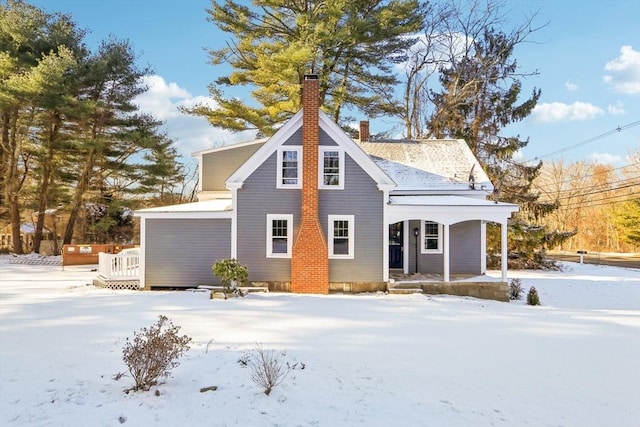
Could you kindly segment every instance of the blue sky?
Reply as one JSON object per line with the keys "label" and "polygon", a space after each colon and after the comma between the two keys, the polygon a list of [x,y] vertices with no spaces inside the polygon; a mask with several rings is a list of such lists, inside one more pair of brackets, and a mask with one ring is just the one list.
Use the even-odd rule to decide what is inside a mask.
{"label": "blue sky", "polygon": [[[522,122],[508,128],[509,133],[531,138],[529,144],[520,155],[523,159],[578,161],[597,161],[622,166],[630,163],[624,157],[631,151],[640,151],[640,4],[637,0],[509,0],[509,17],[520,23],[525,12],[538,10],[537,24],[549,24],[534,34],[535,43],[520,44],[514,55],[523,71],[539,70],[540,75],[523,79],[523,94],[529,95],[534,86],[542,90],[542,95],[534,113]],[[247,135],[232,134],[211,127],[204,119],[184,116],[177,111],[177,105],[190,105],[207,100],[207,85],[225,72],[208,64],[206,49],[222,47],[227,37],[208,21],[205,9],[211,6],[210,0],[30,0],[32,4],[51,12],[58,11],[71,14],[79,26],[90,31],[86,39],[91,49],[111,34],[121,39],[128,39],[139,54],[139,65],[150,65],[156,74],[147,81],[151,90],[139,101],[142,107],[166,122],[166,132],[174,139],[185,160],[189,159],[191,152],[247,139]],[[373,119],[372,131],[393,126],[388,120]]]}

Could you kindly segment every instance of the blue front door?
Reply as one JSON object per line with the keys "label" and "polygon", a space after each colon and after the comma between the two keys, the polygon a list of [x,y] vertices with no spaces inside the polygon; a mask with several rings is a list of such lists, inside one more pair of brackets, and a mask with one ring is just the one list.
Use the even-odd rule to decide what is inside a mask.
{"label": "blue front door", "polygon": [[403,268],[403,222],[398,222],[389,226],[389,268]]}

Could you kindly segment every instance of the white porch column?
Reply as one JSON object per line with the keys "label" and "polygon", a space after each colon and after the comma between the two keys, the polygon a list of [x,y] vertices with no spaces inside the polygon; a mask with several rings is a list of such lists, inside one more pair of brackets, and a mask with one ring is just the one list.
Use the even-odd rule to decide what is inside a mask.
{"label": "white porch column", "polygon": [[507,281],[507,223],[502,221],[501,226],[501,261],[502,281],[505,282]]}
{"label": "white porch column", "polygon": [[444,275],[444,281],[449,283],[450,279],[450,274],[449,257],[450,253],[449,242],[449,234],[450,228],[449,224],[444,224],[443,241],[443,255],[444,263],[443,267]]}
{"label": "white porch column", "polygon": [[146,285],[146,217],[141,217],[140,222],[140,239],[139,262],[139,284],[140,288],[145,289]]}

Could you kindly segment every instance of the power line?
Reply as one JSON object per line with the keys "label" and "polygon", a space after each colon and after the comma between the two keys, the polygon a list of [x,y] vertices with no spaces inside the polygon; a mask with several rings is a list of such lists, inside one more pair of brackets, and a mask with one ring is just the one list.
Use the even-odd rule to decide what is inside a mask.
{"label": "power line", "polygon": [[[560,185],[566,183],[573,182],[596,176],[602,173],[593,173],[591,174],[578,176],[578,177],[569,178],[562,180],[558,182],[553,182],[549,184],[545,183],[547,188],[553,185]],[[633,163],[619,167],[611,169],[607,169],[605,173],[608,173],[623,169],[624,169],[638,165],[640,165],[640,161],[635,163]],[[540,189],[545,188],[543,187],[539,187]]]}
{"label": "power line", "polygon": [[[535,189],[549,195],[555,196],[561,199],[565,198],[576,197],[609,191],[613,191],[624,188],[631,187],[635,185],[640,185],[640,178],[634,177],[635,178],[630,178],[598,184],[591,187],[587,192],[571,194],[565,196],[560,194],[564,193],[573,192],[581,189],[572,188],[557,190],[558,191],[552,190],[545,191],[544,188],[537,188]],[[622,184],[625,186],[613,188],[607,187],[616,184]]]}
{"label": "power line", "polygon": [[636,126],[640,125],[640,121],[636,121],[622,126],[619,126],[614,129],[604,133],[572,145],[566,147],[541,156],[537,156],[527,162],[538,161],[544,158],[558,154],[574,148],[594,142],[611,135],[622,131],[630,128]]}

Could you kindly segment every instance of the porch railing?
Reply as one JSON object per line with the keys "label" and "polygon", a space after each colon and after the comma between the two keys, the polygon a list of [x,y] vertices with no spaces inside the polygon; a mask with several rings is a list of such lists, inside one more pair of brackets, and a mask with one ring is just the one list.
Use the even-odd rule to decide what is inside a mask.
{"label": "porch railing", "polygon": [[139,279],[140,272],[139,267],[140,262],[139,257],[139,249],[135,248],[136,249],[127,249],[117,254],[112,254],[100,252],[99,255],[99,265],[98,270],[100,276],[106,279],[119,280],[126,280]]}

